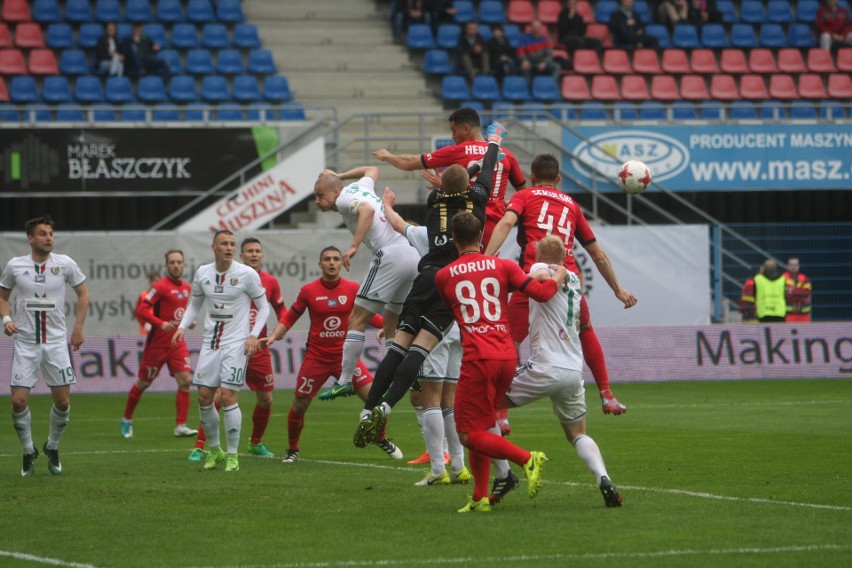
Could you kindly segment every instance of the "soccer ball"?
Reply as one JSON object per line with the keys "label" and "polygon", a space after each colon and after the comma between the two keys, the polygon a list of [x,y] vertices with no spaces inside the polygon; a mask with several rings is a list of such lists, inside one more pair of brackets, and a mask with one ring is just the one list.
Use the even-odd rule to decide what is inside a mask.
{"label": "soccer ball", "polygon": [[651,182],[651,174],[650,170],[646,164],[637,160],[630,160],[622,165],[619,169],[616,178],[617,185],[626,193],[633,195],[638,195],[645,191],[649,186]]}

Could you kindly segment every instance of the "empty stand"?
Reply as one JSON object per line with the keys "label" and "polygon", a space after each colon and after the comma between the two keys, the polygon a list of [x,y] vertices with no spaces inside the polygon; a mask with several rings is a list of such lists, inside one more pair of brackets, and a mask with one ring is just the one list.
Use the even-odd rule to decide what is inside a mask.
{"label": "empty stand", "polygon": [[656,50],[640,48],[633,51],[632,66],[634,72],[644,74],[658,74],[662,72],[659,58]]}
{"label": "empty stand", "polygon": [[693,73],[704,74],[714,74],[719,72],[719,67],[716,60],[716,56],[713,50],[702,48],[693,50],[690,55],[690,66]]}

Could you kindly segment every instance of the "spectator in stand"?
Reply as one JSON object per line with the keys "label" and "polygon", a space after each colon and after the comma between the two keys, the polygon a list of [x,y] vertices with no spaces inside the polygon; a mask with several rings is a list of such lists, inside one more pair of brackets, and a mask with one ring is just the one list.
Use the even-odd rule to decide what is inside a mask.
{"label": "spectator in stand", "polygon": [[578,0],[566,0],[564,6],[560,12],[557,23],[557,30],[559,42],[566,46],[570,54],[579,49],[593,49],[601,56],[603,51],[602,43],[599,39],[586,37],[586,24],[577,10]]}
{"label": "spectator in stand", "polygon": [[478,24],[475,22],[468,22],[464,27],[464,33],[460,35],[457,47],[457,52],[460,65],[464,70],[469,80],[472,81],[478,75],[490,75],[490,66],[489,55],[485,41],[478,31]]}
{"label": "spectator in stand", "polygon": [[819,37],[820,48],[827,50],[845,46],[852,46],[852,21],[850,21],[850,15],[847,9],[839,4],[838,0],[825,0],[824,4],[817,10],[816,26]]}
{"label": "spectator in stand", "polygon": [[762,265],[761,272],[754,277],[755,303],[755,311],[758,321],[762,323],[781,322],[786,321],[786,304],[785,299],[786,281],[783,275],[778,269],[777,262],[768,258]]}
{"label": "spectator in stand", "polygon": [[645,26],[640,17],[633,9],[634,0],[620,0],[620,8],[614,11],[610,19],[609,26],[615,46],[624,49],[644,48],[657,49],[659,41],[656,37],[645,35]]}
{"label": "spectator in stand", "polygon": [[520,68],[529,83],[532,83],[532,77],[538,75],[551,75],[558,81],[561,71],[561,66],[553,59],[553,46],[546,27],[539,21],[533,21],[530,25],[529,33],[524,35],[517,52],[520,63]]}
{"label": "spectator in stand", "polygon": [[684,23],[688,20],[691,0],[660,0],[657,5],[656,10],[658,19],[662,23],[672,27],[677,24]]}
{"label": "spectator in stand", "polygon": [[396,41],[402,41],[406,34],[409,26],[414,23],[420,23],[431,24],[431,15],[430,11],[426,5],[426,0],[400,0],[395,8],[392,5],[392,16],[393,21],[394,37]]}
{"label": "spectator in stand", "polygon": [[514,75],[518,72],[517,64],[515,58],[515,50],[510,44],[504,33],[502,25],[495,23],[492,27],[492,37],[487,43],[489,58],[489,62],[492,66],[498,79],[502,80],[503,76]]}
{"label": "spectator in stand", "polygon": [[786,321],[796,323],[806,323],[811,321],[811,304],[812,286],[807,276],[800,272],[800,266],[798,257],[790,257],[787,262],[787,270],[783,275],[785,279],[786,291],[786,304],[787,308]]}
{"label": "spectator in stand", "polygon": [[433,30],[436,31],[440,24],[454,24],[457,11],[453,4],[452,0],[429,0],[429,9],[431,14]]}
{"label": "spectator in stand", "polygon": [[110,22],[105,25],[105,32],[98,42],[96,48],[96,69],[98,73],[113,76],[122,76],[124,69],[124,56],[121,52],[117,36],[117,28],[115,22]]}
{"label": "spectator in stand", "polygon": [[168,79],[169,69],[166,62],[157,58],[157,54],[162,47],[144,34],[142,24],[134,24],[131,35],[124,40],[121,45],[121,50],[125,60],[125,70],[129,76],[135,77],[145,73],[158,74]]}
{"label": "spectator in stand", "polygon": [[706,23],[723,23],[723,17],[721,12],[715,6],[715,0],[689,0],[689,7],[687,19],[687,23],[690,23],[699,27]]}
{"label": "spectator in stand", "polygon": [[[739,303],[739,309],[743,323],[757,323],[755,312],[755,281],[753,276],[747,279],[744,284],[741,291],[741,295]],[[758,267],[756,274],[761,273],[762,267]]]}

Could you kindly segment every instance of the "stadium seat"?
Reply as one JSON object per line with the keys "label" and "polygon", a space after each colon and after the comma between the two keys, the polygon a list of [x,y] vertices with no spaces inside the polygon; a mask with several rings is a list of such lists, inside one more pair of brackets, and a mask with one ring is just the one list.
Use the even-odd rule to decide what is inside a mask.
{"label": "stadium seat", "polygon": [[184,73],[184,71],[180,56],[177,50],[171,49],[162,49],[156,57],[160,60],[165,61],[169,69],[171,75],[179,75]]}
{"label": "stadium seat", "polygon": [[152,120],[157,122],[164,121],[172,121],[176,122],[181,120],[179,108],[172,104],[158,104],[153,107],[152,114]]}
{"label": "stadium seat", "polygon": [[182,5],[180,0],[158,0],[156,15],[158,21],[165,23],[175,23],[185,21],[186,17],[183,10]]}
{"label": "stadium seat", "polygon": [[441,89],[441,99],[449,101],[457,101],[470,99],[471,97],[466,78],[460,75],[447,75],[442,78]]}
{"label": "stadium seat", "polygon": [[63,104],[58,106],[56,111],[55,120],[59,122],[82,122],[86,121],[86,114],[83,108],[76,104],[69,103],[67,104]]}
{"label": "stadium seat", "polygon": [[210,0],[188,0],[186,19],[191,22],[200,23],[213,22],[217,20]]}
{"label": "stadium seat", "polygon": [[172,101],[179,102],[191,102],[199,100],[195,79],[188,75],[178,75],[171,78],[169,88],[169,95]]}
{"label": "stadium seat", "polygon": [[778,70],[772,50],[764,48],[753,49],[749,54],[748,66],[751,73],[764,74],[770,74],[778,72]]}
{"label": "stadium seat", "polygon": [[730,45],[725,29],[721,24],[707,23],[701,26],[701,45],[706,48],[717,49],[728,48]]}
{"label": "stadium seat", "polygon": [[643,0],[635,0],[633,7],[633,11],[638,15],[643,22],[648,23],[656,21],[656,19],[652,13],[648,4],[648,3]]}
{"label": "stadium seat", "polygon": [[750,101],[734,101],[728,109],[728,118],[735,120],[752,120],[757,119],[757,111],[754,106]]}
{"label": "stadium seat", "polygon": [[701,47],[701,43],[695,26],[690,24],[676,24],[672,34],[672,43],[674,47],[684,49],[693,49]]}
{"label": "stadium seat", "polygon": [[667,119],[667,114],[666,107],[661,103],[657,101],[644,101],[639,108],[639,120],[648,120],[663,121]]}
{"label": "stadium seat", "polygon": [[794,100],[791,104],[789,117],[794,120],[799,119],[799,120],[803,119],[810,120],[817,118],[817,110],[813,102],[804,100]]}
{"label": "stadium seat", "polygon": [[503,78],[502,91],[502,98],[509,101],[516,102],[522,102],[530,100],[531,97],[527,83],[525,78],[521,76],[507,76]]}
{"label": "stadium seat", "polygon": [[169,40],[162,23],[156,22],[151,22],[144,24],[143,33],[148,36],[151,40],[162,48],[169,47]]}
{"label": "stadium seat", "polygon": [[503,4],[500,0],[482,0],[479,7],[479,22],[486,24],[493,24],[497,23],[502,24],[506,22],[506,15],[504,11]]}
{"label": "stadium seat", "polygon": [[27,104],[22,115],[22,122],[49,122],[53,121],[52,112],[49,106],[38,104]]}
{"label": "stadium seat", "polygon": [[759,47],[757,39],[752,25],[744,23],[734,23],[730,31],[731,41],[731,45],[734,47],[749,49]]}
{"label": "stadium seat", "polygon": [[836,60],[836,65],[839,71],[846,72],[852,72],[852,48],[842,48],[837,51]]}
{"label": "stadium seat", "polygon": [[719,67],[717,63],[715,54],[713,50],[705,48],[694,49],[690,54],[690,66],[693,73],[702,74],[714,74],[719,72]]}
{"label": "stadium seat", "polygon": [[57,75],[59,71],[53,50],[47,49],[35,49],[30,52],[28,59],[28,69],[30,74],[35,75]]}
{"label": "stadium seat", "polygon": [[135,96],[132,84],[128,78],[123,76],[121,77],[111,76],[106,79],[105,92],[105,97],[108,102],[115,104],[130,102],[135,101]]}
{"label": "stadium seat", "polygon": [[550,114],[557,120],[561,121],[576,120],[577,116],[576,110],[572,105],[564,103],[560,103],[550,106]]}
{"label": "stadium seat", "polygon": [[300,103],[290,102],[281,106],[280,111],[280,120],[306,120],[306,115],[304,109]]}
{"label": "stadium seat", "polygon": [[[56,49],[67,49],[76,47],[76,42],[74,38],[73,31],[70,25],[66,23],[55,23],[49,25],[45,36],[46,46]],[[0,22],[0,40],[2,39],[2,28],[6,26]],[[2,40],[0,43],[0,47],[8,47],[8,45],[3,45]]]}
{"label": "stadium seat", "polygon": [[632,68],[635,73],[648,74],[658,74],[662,72],[658,55],[656,50],[650,49],[641,49],[634,49],[632,60]]}
{"label": "stadium seat", "polygon": [[9,95],[8,90],[6,86],[4,78],[0,75],[0,101],[5,102],[9,101]]}
{"label": "stadium seat", "polygon": [[242,8],[241,0],[218,0],[216,7],[216,14],[219,21],[233,24],[245,21],[245,15]]}
{"label": "stadium seat", "polygon": [[249,23],[240,23],[235,25],[233,43],[234,47],[246,49],[258,48],[262,45],[260,40],[256,25]]}
{"label": "stadium seat", "polygon": [[767,19],[769,22],[785,24],[794,22],[796,19],[792,11],[790,4],[787,0],[770,0],[767,7]]}
{"label": "stadium seat", "polygon": [[692,102],[686,101],[674,101],[671,106],[673,120],[696,120],[698,117],[696,110]]}
{"label": "stadium seat", "polygon": [[485,112],[485,105],[481,101],[471,100],[467,100],[458,102],[458,108],[471,108],[475,110],[481,114]]}
{"label": "stadium seat", "polygon": [[816,21],[816,15],[819,8],[819,2],[816,0],[798,0],[796,4],[796,19],[800,22],[812,23]]}
{"label": "stadium seat", "polygon": [[[437,33],[434,42],[438,49],[439,48],[449,50],[454,52],[458,45],[458,41],[461,34],[461,27],[457,24],[446,23],[438,25]],[[424,42],[429,41],[424,38]]]}
{"label": "stadium seat", "polygon": [[[428,24],[411,24],[408,28],[406,44],[409,49],[418,50],[432,49],[436,48],[436,44],[432,34],[432,30]],[[453,48],[457,47],[454,44]]]}
{"label": "stadium seat", "polygon": [[23,54],[19,49],[4,49],[0,51],[0,75],[24,75],[27,73]]}
{"label": "stadium seat", "polygon": [[42,23],[59,22],[63,20],[59,6],[55,0],[35,0],[32,9],[32,17],[34,21]]}
{"label": "stadium seat", "polygon": [[126,0],[126,12],[125,16],[127,21],[139,23],[151,22],[155,20],[154,14],[149,0]]}
{"label": "stadium seat", "polygon": [[201,43],[202,47],[217,49],[227,48],[231,46],[227,29],[224,24],[218,23],[207,23],[203,25]]}
{"label": "stadium seat", "polygon": [[705,100],[710,98],[705,79],[702,75],[684,75],[680,81],[680,98],[687,100]]}
{"label": "stadium seat", "polygon": [[710,97],[717,100],[735,100],[740,98],[734,76],[721,74],[712,76],[710,80]]}
{"label": "stadium seat", "polygon": [[208,49],[200,48],[188,50],[186,57],[186,72],[190,74],[201,75],[214,74],[215,70],[211,53]]}
{"label": "stadium seat", "polygon": [[551,102],[561,100],[561,95],[556,80],[550,76],[537,76],[532,79],[531,94],[533,99],[540,102]]}
{"label": "stadium seat", "polygon": [[156,103],[168,101],[168,96],[166,91],[164,79],[158,75],[146,75],[141,77],[138,84],[137,95],[140,101],[147,103]]}
{"label": "stadium seat", "polygon": [[819,118],[827,119],[831,120],[836,119],[842,119],[846,116],[843,108],[839,101],[829,99],[821,101],[818,111]]}
{"label": "stadium seat", "polygon": [[738,21],[738,16],[731,0],[718,0],[716,3],[716,8],[721,14],[723,23],[729,25]]}
{"label": "stadium seat", "polygon": [[249,104],[247,120],[256,122],[263,121],[278,120],[279,113],[271,106],[266,102],[257,101]]}
{"label": "stadium seat", "polygon": [[604,48],[610,48],[614,47],[608,26],[604,24],[594,23],[587,25],[586,37],[600,40]]}
{"label": "stadium seat", "polygon": [[666,26],[661,24],[647,24],[645,30],[646,35],[650,37],[656,37],[658,40],[660,49],[668,49],[673,47],[672,41]]}
{"label": "stadium seat", "polygon": [[517,119],[521,116],[518,113],[514,104],[506,101],[498,101],[493,104],[491,110],[487,115],[488,116],[487,120],[496,121],[505,121],[511,119]]}
{"label": "stadium seat", "polygon": [[473,2],[469,0],[453,0],[453,6],[456,10],[456,13],[454,17],[456,23],[462,24],[473,21],[476,21],[476,15]]}
{"label": "stadium seat", "polygon": [[739,83],[739,87],[740,97],[747,100],[762,100],[770,98],[762,75],[750,74],[741,76]]}
{"label": "stadium seat", "polygon": [[621,87],[620,91],[622,100],[637,101],[644,101],[651,98],[646,81],[644,76],[638,75],[626,75],[621,78]]}
{"label": "stadium seat", "polygon": [[274,63],[271,51],[267,49],[257,49],[250,51],[249,55],[247,68],[248,72],[256,74],[275,74],[277,69]]}
{"label": "stadium seat", "polygon": [[[0,22],[0,48],[4,49],[13,47],[13,43],[11,33],[6,23],[1,21]],[[71,46],[73,46],[73,35],[71,38]],[[70,31],[70,27],[68,27],[69,33]]]}
{"label": "stadium seat", "polygon": [[593,77],[591,83],[590,91],[593,99],[599,101],[612,101],[619,100],[620,96],[618,86],[615,77],[607,75],[599,75]]}
{"label": "stadium seat", "polygon": [[227,81],[225,77],[217,75],[207,75],[202,77],[201,88],[201,98],[206,101],[211,102],[218,102],[227,101],[231,99],[228,89]]}
{"label": "stadium seat", "polygon": [[254,75],[239,75],[233,78],[232,98],[239,102],[246,103],[248,102],[259,101],[263,98],[257,79]]}
{"label": "stadium seat", "polygon": [[2,10],[0,10],[0,21],[3,21],[11,23],[18,22],[28,22],[32,21],[32,15],[26,0],[4,0],[2,4]]}
{"label": "stadium seat", "polygon": [[763,120],[780,120],[786,118],[787,114],[780,100],[770,99],[771,100],[761,101],[759,109],[759,118]]}
{"label": "stadium seat", "polygon": [[840,73],[833,73],[828,76],[827,87],[827,93],[828,97],[847,100],[852,99],[852,79],[848,74]]}
{"label": "stadium seat", "polygon": [[778,51],[778,70],[782,73],[803,73],[807,71],[807,68],[803,60],[800,50],[795,48],[785,48]]}
{"label": "stadium seat", "polygon": [[112,22],[117,22],[123,20],[123,17],[120,4],[118,0],[95,0],[94,15],[96,20],[103,23]]}
{"label": "stadium seat", "polygon": [[631,74],[633,71],[626,51],[622,49],[609,49],[604,51],[602,66],[604,73],[609,74],[621,75],[626,74]]}
{"label": "stadium seat", "polygon": [[613,120],[618,121],[633,121],[639,119],[639,110],[634,102],[618,101],[613,106]]}
{"label": "stadium seat", "polygon": [[288,101],[292,99],[293,97],[287,78],[283,76],[274,75],[266,77],[264,81],[263,96],[265,99],[273,102]]}
{"label": "stadium seat", "polygon": [[49,76],[44,79],[42,90],[42,97],[45,102],[53,104],[68,102],[72,101],[71,89],[65,76]]}
{"label": "stadium seat", "polygon": [[603,24],[608,24],[611,16],[618,8],[618,3],[614,0],[598,0],[595,3],[595,9],[594,13],[596,21]]}
{"label": "stadium seat", "polygon": [[474,99],[489,102],[496,101],[501,99],[500,88],[495,77],[490,75],[480,75],[473,78],[471,89],[471,94]]}
{"label": "stadium seat", "polygon": [[673,101],[682,98],[678,91],[678,88],[674,76],[670,75],[656,75],[651,78],[651,87],[650,94],[652,99],[662,101]]}
{"label": "stadium seat", "polygon": [[798,96],[792,76],[784,74],[774,74],[770,76],[769,87],[769,94],[771,98],[776,99],[788,100],[798,98]]}
{"label": "stadium seat", "polygon": [[749,69],[744,52],[740,49],[736,48],[732,48],[722,50],[720,58],[720,71],[729,74],[744,74],[749,72]]}
{"label": "stadium seat", "polygon": [[594,75],[603,73],[603,71],[596,51],[589,49],[579,49],[574,52],[573,61],[573,69],[575,73]]}
{"label": "stadium seat", "polygon": [[10,101],[18,103],[22,103],[37,102],[41,100],[36,81],[34,77],[24,75],[12,77],[9,89]]}
{"label": "stadium seat", "polygon": [[761,46],[776,49],[782,48],[787,46],[787,41],[782,27],[780,24],[772,23],[765,23],[760,27],[759,41]]}
{"label": "stadium seat", "polygon": [[184,120],[189,121],[203,121],[208,118],[212,119],[215,112],[211,108],[208,112],[208,105],[201,103],[195,103],[187,106],[184,111]]}
{"label": "stadium seat", "polygon": [[432,49],[426,51],[424,55],[424,65],[423,69],[425,74],[432,75],[443,75],[450,74],[454,71],[454,67],[446,50],[442,49]]}
{"label": "stadium seat", "polygon": [[812,48],[808,50],[807,61],[807,67],[810,72],[817,73],[833,73],[837,72],[837,68],[832,60],[831,52],[820,48]]}
{"label": "stadium seat", "polygon": [[[538,0],[536,12],[537,16],[536,19],[546,25],[552,28],[557,23],[562,7],[562,3],[557,0]],[[480,19],[481,17],[481,6],[480,8]]]}
{"label": "stadium seat", "polygon": [[562,77],[560,92],[563,99],[569,101],[589,101],[591,98],[588,84],[584,76],[570,75]]}
{"label": "stadium seat", "polygon": [[92,49],[96,47],[103,33],[103,25],[96,22],[85,22],[80,25],[77,43],[79,48],[87,48]]}
{"label": "stadium seat", "polygon": [[65,20],[74,23],[90,22],[95,19],[88,0],[68,0],[65,4]]}
{"label": "stadium seat", "polygon": [[16,109],[16,106],[10,103],[2,103],[0,106],[0,122],[19,122],[21,118],[19,113]]}
{"label": "stadium seat", "polygon": [[242,56],[239,50],[235,49],[223,49],[218,52],[216,60],[216,73],[228,75],[233,75],[242,74],[246,72]]}
{"label": "stadium seat", "polygon": [[15,31],[14,46],[24,49],[45,48],[45,43],[43,33],[40,24],[32,22],[24,22],[17,25]]}
{"label": "stadium seat", "polygon": [[662,54],[661,67],[663,72],[669,74],[687,74],[692,73],[685,50],[679,49],[671,48],[664,50]]}
{"label": "stadium seat", "polygon": [[599,121],[608,120],[608,114],[603,104],[596,101],[585,101],[580,106],[580,119],[592,121],[597,120]]}
{"label": "stadium seat", "polygon": [[809,24],[793,23],[788,26],[787,44],[791,47],[806,48],[813,47],[817,45]]}
{"label": "stadium seat", "polygon": [[196,26],[193,24],[184,22],[180,23],[176,23],[172,29],[171,46],[175,48],[186,49],[196,48],[200,46]]}
{"label": "stadium seat", "polygon": [[59,66],[61,73],[68,75],[85,75],[92,72],[88,59],[84,51],[77,49],[69,49],[63,51],[60,57]]}
{"label": "stadium seat", "polygon": [[703,120],[721,120],[722,116],[722,104],[718,101],[707,100],[701,103],[699,113],[699,118]]}
{"label": "stadium seat", "polygon": [[235,103],[226,103],[218,106],[213,114],[212,120],[227,121],[245,121],[245,113],[241,106]]}
{"label": "stadium seat", "polygon": [[529,24],[531,22],[535,19],[535,12],[533,4],[530,0],[509,0],[507,11],[507,20],[513,23],[523,25]]}
{"label": "stadium seat", "polygon": [[115,109],[112,105],[104,104],[95,104],[90,107],[90,109],[93,121],[98,122],[113,122],[118,120],[118,119]]}
{"label": "stadium seat", "polygon": [[121,108],[120,120],[128,122],[143,122],[147,120],[147,112],[145,107],[137,105],[128,105]]}
{"label": "stadium seat", "polygon": [[763,4],[758,0],[744,0],[740,6],[740,12],[739,21],[751,24],[763,24],[766,20],[766,16]]}

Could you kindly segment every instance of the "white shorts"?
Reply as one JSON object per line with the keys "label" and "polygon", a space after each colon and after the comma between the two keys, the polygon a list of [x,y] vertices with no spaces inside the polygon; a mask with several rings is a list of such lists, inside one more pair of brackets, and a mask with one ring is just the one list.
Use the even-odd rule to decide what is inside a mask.
{"label": "white shorts", "polygon": [[16,340],[14,344],[14,348],[10,386],[14,387],[33,388],[37,383],[39,376],[43,376],[47,385],[51,387],[67,386],[76,383],[76,377],[71,364],[67,342],[55,342],[43,344],[30,343]]}
{"label": "white shorts", "polygon": [[523,406],[545,397],[551,398],[554,413],[562,423],[573,422],[583,417],[586,413],[585,395],[582,372],[548,365],[528,363],[519,369],[506,395],[509,400],[517,406]]}
{"label": "white shorts", "polygon": [[457,381],[459,376],[462,357],[462,349],[458,326],[454,324],[445,335],[443,340],[432,350],[422,365],[418,377],[418,381]]}
{"label": "white shorts", "polygon": [[245,346],[242,342],[234,345],[225,346],[218,349],[211,349],[205,345],[200,351],[192,384],[196,386],[206,386],[212,388],[220,387],[235,391],[239,391],[244,384],[248,359],[244,352]]}
{"label": "white shorts", "polygon": [[374,254],[366,275],[359,289],[354,303],[375,313],[384,307],[397,314],[401,312],[404,301],[418,272],[417,267],[420,257],[416,250],[409,245],[406,240],[401,243],[385,247]]}

